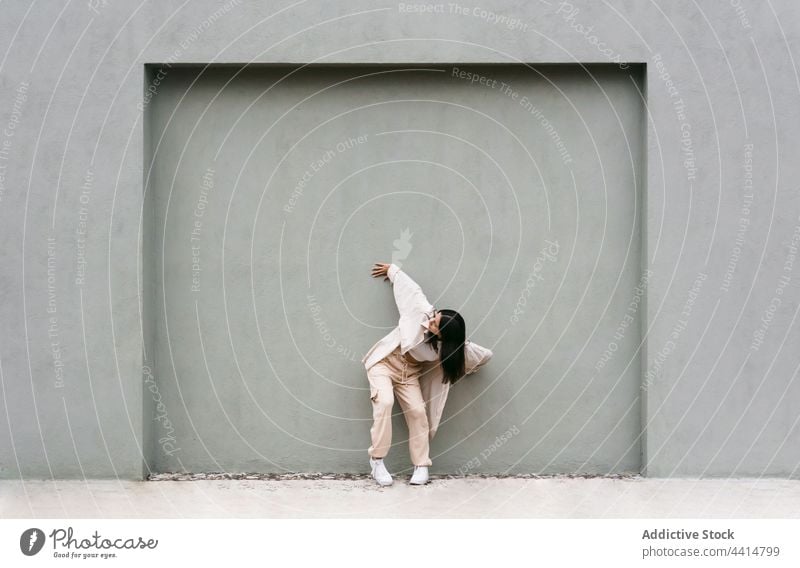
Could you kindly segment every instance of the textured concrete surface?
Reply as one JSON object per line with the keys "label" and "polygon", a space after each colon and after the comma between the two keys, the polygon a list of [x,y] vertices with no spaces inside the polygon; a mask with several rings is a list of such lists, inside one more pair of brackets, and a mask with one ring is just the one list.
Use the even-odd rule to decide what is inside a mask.
{"label": "textured concrete surface", "polygon": [[[167,430],[157,422],[148,443],[148,463],[154,471],[362,471],[373,417],[362,355],[398,322],[390,284],[368,277],[372,261],[396,262],[418,282],[434,307],[457,309],[465,318],[469,337],[495,351],[491,363],[451,388],[431,454],[439,472],[502,473],[580,471],[604,474],[641,470],[640,321],[632,317],[610,360],[599,371],[591,367],[613,337],[640,280],[641,243],[640,216],[644,137],[641,66],[624,70],[613,66],[469,66],[469,76],[490,80],[495,87],[473,84],[450,65],[415,68],[409,66],[192,68],[171,69],[148,104],[154,160],[147,188],[156,227],[145,249],[145,281],[156,284],[154,295],[144,297],[157,319],[146,357],[159,390],[160,412],[150,398],[151,415],[169,418],[171,443],[158,444]],[[405,421],[396,403],[390,461],[394,468],[409,467]],[[532,117],[512,93],[558,127],[516,127]],[[568,149],[598,147],[597,156],[561,157],[551,133]],[[560,347],[556,354],[545,330],[558,330]],[[587,220],[575,212],[595,211],[597,219]],[[575,317],[576,298],[582,298],[581,317]]]}
{"label": "textured concrete surface", "polygon": [[[800,230],[800,162],[796,156],[800,141],[800,4],[794,0],[755,2],[641,2],[629,0],[554,2],[487,0],[465,13],[402,13],[397,2],[235,2],[222,14],[214,1],[32,3],[15,0],[4,3],[0,27],[0,182],[0,470],[2,478],[143,478],[155,429],[166,426],[148,415],[159,393],[149,390],[144,337],[156,318],[141,319],[153,306],[142,306],[143,290],[155,284],[142,277],[142,241],[158,227],[142,226],[147,132],[142,108],[147,90],[146,63],[228,63],[454,64],[636,62],[646,63],[647,137],[644,184],[642,266],[653,270],[641,308],[641,464],[647,476],[800,476],[800,349],[798,265],[795,258]],[[561,342],[563,329],[544,325],[534,334],[538,318],[524,319],[523,339],[544,352],[540,372],[549,377],[587,377],[615,335],[581,338],[596,348],[576,355],[584,343]],[[556,436],[559,450],[570,447],[569,415],[564,421],[534,433],[510,456],[515,460],[540,447],[543,436]],[[574,325],[591,330],[584,300],[589,279],[549,300],[574,311]],[[210,351],[259,350],[257,333],[204,347]],[[523,258],[515,268],[493,266],[487,254],[487,269],[518,280],[531,273],[536,259]],[[602,224],[609,219],[605,209],[570,209],[581,223]],[[480,318],[507,320],[509,303],[482,307]],[[466,422],[478,428],[488,418],[477,404],[463,407]],[[575,171],[598,158],[593,147],[572,151]],[[580,412],[604,412],[608,392],[576,406]],[[274,425],[289,433],[309,415],[299,412]],[[493,367],[503,369],[525,351],[498,352]],[[603,171],[596,169],[596,185],[578,188],[580,194],[602,195]],[[492,236],[507,249],[521,244],[504,232],[505,223]],[[478,277],[449,274],[460,293]],[[563,254],[566,259],[595,243],[580,242]],[[515,329],[485,342],[507,344]],[[542,127],[534,118],[514,124],[522,129]],[[588,455],[562,466],[579,472]],[[524,26],[510,26],[490,14],[518,19]],[[582,276],[565,270],[559,277],[580,283]],[[495,433],[509,428],[498,411]],[[513,303],[522,291],[509,289],[504,301]],[[156,450],[180,448],[167,438]],[[544,407],[562,395],[553,389]],[[247,263],[234,268],[249,277]],[[290,318],[308,314],[296,306]],[[181,391],[190,405],[192,390]]]}
{"label": "textured concrete surface", "polygon": [[158,481],[136,482],[118,480],[4,481],[0,483],[0,517],[5,518],[33,517],[60,518],[145,518],[274,517],[489,518],[661,518],[800,518],[800,482],[770,479],[688,480],[551,478],[544,479],[484,478],[435,480],[425,486],[414,487],[407,484],[407,476],[402,476],[390,487],[382,489],[369,480],[217,481]]}

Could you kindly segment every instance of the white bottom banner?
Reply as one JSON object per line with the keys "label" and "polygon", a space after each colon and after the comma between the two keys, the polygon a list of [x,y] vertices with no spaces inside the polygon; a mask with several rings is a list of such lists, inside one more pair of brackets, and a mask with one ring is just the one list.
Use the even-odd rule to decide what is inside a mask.
{"label": "white bottom banner", "polygon": [[[544,563],[584,562],[589,566],[605,560],[617,566],[800,566],[798,550],[800,520],[596,519],[522,519],[518,520],[418,519],[232,519],[124,520],[102,519],[1,519],[0,565],[11,567],[51,564],[79,566],[182,566],[186,563],[248,563],[258,561],[259,565],[284,564],[304,566],[337,565],[394,567],[429,566],[431,562],[442,562],[449,566],[494,566],[506,562],[513,566],[538,566]],[[399,534],[407,541],[397,541]]]}

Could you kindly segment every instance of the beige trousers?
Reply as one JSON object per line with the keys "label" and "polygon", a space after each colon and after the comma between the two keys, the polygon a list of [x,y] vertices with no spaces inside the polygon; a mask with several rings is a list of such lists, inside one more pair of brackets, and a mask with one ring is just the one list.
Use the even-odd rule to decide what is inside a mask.
{"label": "beige trousers", "polygon": [[373,458],[384,458],[391,447],[392,427],[391,419],[395,396],[399,400],[409,431],[409,451],[412,463],[417,466],[428,466],[433,465],[429,456],[429,428],[425,406],[420,386],[419,379],[422,372],[422,364],[409,362],[401,353],[399,345],[395,350],[370,368],[367,372],[373,411],[373,424],[370,431],[372,443],[367,452]]}

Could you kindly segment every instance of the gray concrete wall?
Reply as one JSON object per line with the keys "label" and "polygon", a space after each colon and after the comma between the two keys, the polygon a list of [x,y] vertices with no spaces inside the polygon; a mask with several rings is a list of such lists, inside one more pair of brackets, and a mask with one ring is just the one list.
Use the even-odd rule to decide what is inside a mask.
{"label": "gray concrete wall", "polygon": [[[153,247],[145,249],[145,282],[158,282],[151,302],[158,314],[152,363],[175,440],[163,440],[166,429],[157,427],[149,446],[156,471],[362,471],[371,422],[368,384],[360,356],[398,322],[390,286],[369,277],[372,261],[394,261],[418,281],[435,306],[457,308],[465,317],[472,339],[495,350],[492,366],[454,387],[431,455],[439,472],[619,472],[640,470],[639,326],[634,319],[611,362],[595,369],[640,277],[640,215],[644,121],[640,68],[557,66],[402,66],[195,68],[170,70],[149,105],[153,165],[147,180],[154,218]],[[403,416],[396,405],[394,447],[386,460],[394,470],[410,467]],[[580,158],[570,153],[596,147],[597,156]]]}
{"label": "gray concrete wall", "polygon": [[[391,64],[606,63],[615,60],[646,63],[647,142],[642,155],[644,173],[641,270],[651,269],[642,315],[640,365],[642,469],[649,476],[797,476],[800,454],[797,325],[798,270],[794,257],[799,222],[796,183],[800,82],[797,71],[800,7],[787,0],[769,3],[701,1],[661,5],[636,2],[572,3],[483,2],[480,6],[443,4],[431,13],[406,13],[401,4],[369,2],[232,5],[228,12],[209,2],[144,4],[81,3],[58,6],[11,2],[0,20],[0,143],[2,170],[0,209],[2,307],[0,477],[141,477],[163,422],[151,420],[157,397],[144,369],[146,340],[150,355],[159,353],[157,308],[142,299],[159,294],[158,281],[148,278],[142,251],[156,243],[157,227],[143,216],[148,108],[142,108],[146,63],[350,63]],[[586,342],[595,318],[579,294],[590,284],[573,280],[553,301],[559,311],[575,310],[568,343],[556,342],[561,329],[546,329],[528,337],[532,350],[553,347],[530,382],[590,369],[613,337],[605,327],[576,358],[575,335]],[[490,291],[479,291],[464,308],[485,344],[500,340],[495,361],[479,379],[497,385],[517,354],[532,358],[511,329],[501,337],[508,307],[486,306]],[[373,319],[347,340],[366,347],[389,320],[387,297],[378,296],[378,284],[360,278],[344,288]],[[504,457],[521,458],[529,449],[542,466],[570,441],[538,424]],[[525,396],[557,401],[558,392],[509,394],[496,389],[462,412],[461,424],[482,424],[480,413]],[[476,265],[465,264],[451,284],[429,268],[416,271],[426,288],[459,302]],[[599,145],[574,151],[573,171],[605,181],[601,134],[592,130]],[[519,284],[535,259],[526,256],[515,267],[487,265],[493,279]],[[505,429],[502,413],[463,443],[479,450]],[[329,406],[351,404],[340,417],[359,418],[357,389]],[[580,220],[596,228],[611,220],[596,208],[581,211]],[[470,402],[469,387],[458,393],[447,412],[456,413]],[[365,263],[387,244],[379,234],[364,252]],[[347,449],[357,453],[356,433],[369,425],[354,421]],[[219,362],[230,359],[225,342],[212,345]],[[588,243],[580,240],[571,250],[585,261]],[[258,349],[258,339],[241,337],[243,348]],[[617,299],[614,315],[623,318],[625,301]],[[359,386],[357,375],[347,375],[347,388]],[[235,269],[247,272],[234,250]],[[604,410],[600,400],[585,410]],[[575,220],[577,208],[561,214]],[[338,275],[354,273],[340,264]],[[499,21],[494,14],[520,20]],[[344,262],[358,262],[350,252]]]}

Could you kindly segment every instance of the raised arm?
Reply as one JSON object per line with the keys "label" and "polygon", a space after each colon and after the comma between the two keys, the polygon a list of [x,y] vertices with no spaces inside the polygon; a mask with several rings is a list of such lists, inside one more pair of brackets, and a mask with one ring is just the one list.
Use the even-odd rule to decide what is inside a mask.
{"label": "raised arm", "polygon": [[425,295],[418,284],[407,274],[395,264],[390,264],[387,273],[388,278],[392,282],[395,300],[401,318],[419,318],[422,314],[427,313],[433,310],[433,306],[429,303]]}

